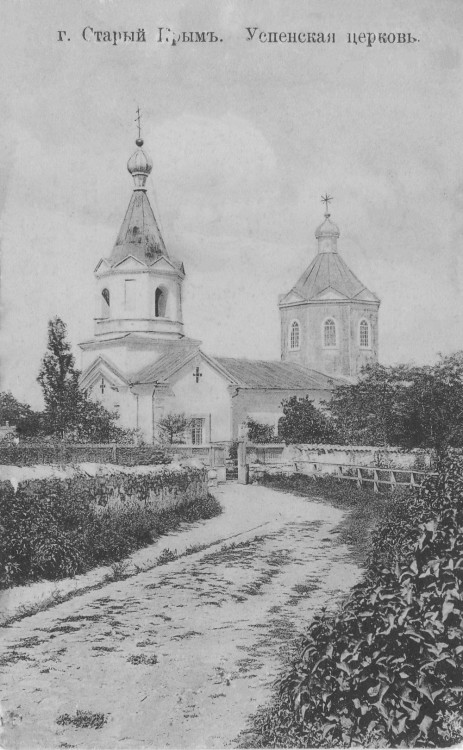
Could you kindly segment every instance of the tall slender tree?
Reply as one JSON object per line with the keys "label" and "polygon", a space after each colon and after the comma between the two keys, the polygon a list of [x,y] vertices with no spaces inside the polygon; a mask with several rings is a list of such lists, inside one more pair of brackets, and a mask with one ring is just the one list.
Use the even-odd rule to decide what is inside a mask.
{"label": "tall slender tree", "polygon": [[37,380],[42,388],[45,405],[47,427],[52,432],[62,437],[66,429],[73,425],[77,405],[80,400],[80,395],[78,383],[79,373],[75,367],[75,359],[72,353],[70,345],[66,338],[67,330],[66,325],[58,316],[48,322],[48,336],[47,351],[44,355]]}
{"label": "tall slender tree", "polygon": [[88,442],[126,441],[133,439],[134,432],[117,426],[117,412],[110,412],[99,403],[90,399],[79,387],[80,372],[75,368],[75,360],[66,337],[67,333],[66,324],[57,316],[48,323],[48,341],[47,350],[42,360],[38,381],[42,387],[45,404],[43,424],[45,433],[61,438],[67,436],[71,439]]}

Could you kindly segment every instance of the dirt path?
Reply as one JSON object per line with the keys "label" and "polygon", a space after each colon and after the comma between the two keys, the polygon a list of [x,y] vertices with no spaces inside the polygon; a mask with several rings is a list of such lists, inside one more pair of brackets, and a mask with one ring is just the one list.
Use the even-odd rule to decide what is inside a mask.
{"label": "dirt path", "polygon": [[[5,727],[2,745],[7,748],[53,747],[142,748],[206,748],[233,747],[249,716],[270,697],[272,683],[282,667],[291,644],[314,613],[323,606],[330,605],[359,579],[359,570],[350,560],[346,546],[337,544],[333,531],[344,514],[330,506],[260,487],[228,485],[221,490],[226,512],[221,518],[224,533],[238,526],[237,515],[247,511],[248,528],[264,523],[253,538],[237,539],[212,552],[205,551],[108,585],[4,628],[0,685]],[[77,710],[105,715],[89,719],[91,727],[56,722],[64,715],[74,718]],[[78,723],[86,724],[84,714]]]}

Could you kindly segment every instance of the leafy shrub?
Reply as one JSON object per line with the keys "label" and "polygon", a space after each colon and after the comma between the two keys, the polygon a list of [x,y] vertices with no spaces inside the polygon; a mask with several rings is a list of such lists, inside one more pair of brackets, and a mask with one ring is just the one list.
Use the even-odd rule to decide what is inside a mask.
{"label": "leafy shrub", "polygon": [[64,464],[84,462],[113,463],[128,466],[168,464],[171,459],[167,451],[158,447],[143,445],[138,446],[118,444],[114,445],[110,444],[96,445],[85,443],[67,443],[59,441],[42,443],[21,441],[18,445],[0,445],[0,463],[14,465],[57,464]]}
{"label": "leafy shrub", "polygon": [[181,472],[166,471],[149,475],[127,475],[119,474],[101,477],[75,477],[67,480],[55,479],[29,481],[20,483],[15,494],[9,482],[0,482],[0,588],[42,578],[56,579],[81,573],[96,565],[118,561],[134,550],[151,542],[154,538],[175,528],[182,522],[212,517],[221,511],[218,501],[207,493],[207,472],[201,469],[188,469]]}
{"label": "leafy shrub", "polygon": [[[416,496],[409,495],[410,509],[401,500],[394,506],[376,534],[375,545],[384,540],[380,549],[374,551],[364,580],[354,588],[350,597],[335,615],[323,613],[314,619],[303,642],[302,650],[289,673],[281,681],[278,701],[261,722],[263,746],[349,746],[353,745],[446,747],[450,736],[454,741],[462,727],[453,719],[462,712],[463,623],[463,462],[458,456],[450,456],[440,464],[437,477],[430,478]],[[400,534],[396,545],[393,539],[398,530]]]}
{"label": "leafy shrub", "polygon": [[278,442],[279,438],[275,434],[275,426],[261,423],[251,419],[248,419],[246,423],[248,434],[248,438],[251,443],[267,443]]}
{"label": "leafy shrub", "polygon": [[316,407],[313,401],[306,396],[302,398],[294,396],[282,402],[284,416],[279,420],[278,429],[279,439],[289,444],[306,443],[325,443],[336,442],[336,435],[332,422],[326,413]]}
{"label": "leafy shrub", "polygon": [[156,561],[157,565],[163,565],[173,561],[177,559],[178,555],[176,550],[173,551],[167,548],[159,555]]}

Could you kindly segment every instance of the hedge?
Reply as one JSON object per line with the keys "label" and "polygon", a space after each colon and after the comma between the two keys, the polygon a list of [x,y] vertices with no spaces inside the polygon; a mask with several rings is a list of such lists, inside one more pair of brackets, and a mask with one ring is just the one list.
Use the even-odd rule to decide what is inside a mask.
{"label": "hedge", "polygon": [[138,446],[119,444],[89,444],[85,443],[75,444],[61,442],[55,443],[35,443],[23,441],[16,445],[0,444],[0,464],[13,465],[64,464],[85,462],[100,463],[111,463],[131,466],[169,463],[171,459],[168,451],[156,446],[142,445]]}
{"label": "hedge", "polygon": [[463,462],[460,456],[453,454],[442,461],[438,468],[438,476],[430,478],[417,493],[393,500],[375,535],[365,579],[353,589],[350,596],[335,614],[322,613],[313,620],[304,639],[301,650],[290,671],[279,683],[279,695],[275,704],[260,720],[260,739],[256,746],[269,747],[363,746],[374,747],[446,747],[463,739],[463,502]]}
{"label": "hedge", "polygon": [[153,538],[174,528],[184,520],[194,520],[215,515],[220,511],[220,505],[207,493],[207,469],[186,468],[179,471],[165,469],[157,473],[127,474],[120,473],[93,477],[76,476],[70,479],[49,479],[20,482],[16,492],[10,482],[0,482],[0,588],[42,578],[56,579],[81,573],[97,565],[119,560],[134,550],[151,542]]}

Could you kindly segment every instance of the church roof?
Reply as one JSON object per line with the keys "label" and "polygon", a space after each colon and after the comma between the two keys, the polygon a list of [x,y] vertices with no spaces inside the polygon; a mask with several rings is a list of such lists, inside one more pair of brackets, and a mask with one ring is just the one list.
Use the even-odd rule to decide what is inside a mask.
{"label": "church roof", "polygon": [[[337,241],[340,235],[339,227],[332,221],[330,213],[326,212],[324,221],[316,230],[315,235],[318,242],[318,253],[299,279],[289,294],[279,299],[280,303],[326,299],[339,299],[350,300],[359,299],[365,301],[379,302],[379,300],[358,278],[350,269],[338,252]],[[322,200],[327,202],[333,200],[326,195]]]}
{"label": "church roof", "polygon": [[215,368],[228,380],[230,384],[242,388],[294,390],[331,390],[333,386],[346,384],[345,379],[333,377],[297,364],[279,361],[253,360],[238,358],[210,357],[200,350],[197,342],[190,340],[185,342],[181,341],[169,344],[169,349],[156,360],[127,378],[133,384],[151,383],[166,384],[172,376],[186,364],[198,355]]}
{"label": "church roof", "polygon": [[109,259],[111,265],[115,265],[126,257],[130,255],[145,263],[150,264],[161,256],[169,257],[159,228],[148,198],[144,190],[134,190],[111,255]]}
{"label": "church roof", "polygon": [[134,189],[122,224],[110,257],[104,260],[113,268],[129,256],[150,267],[162,257],[167,258],[174,268],[184,273],[183,264],[169,257],[161,232],[146,192],[146,181],[152,170],[152,162],[150,158],[142,148],[143,141],[140,137],[136,142],[138,148],[132,155],[128,161],[127,168],[134,181]]}
{"label": "church roof", "polygon": [[245,388],[295,390],[313,389],[318,390],[331,390],[334,385],[345,385],[347,381],[343,379],[330,376],[294,363],[262,360],[251,360],[239,358],[231,358],[215,357],[214,361],[226,372],[237,386]]}
{"label": "church roof", "polygon": [[331,288],[347,299],[353,299],[365,294],[376,300],[376,296],[370,291],[365,286],[350,269],[340,255],[336,252],[323,252],[318,254],[294,286],[294,290],[306,300],[314,300],[325,290]]}
{"label": "church roof", "polygon": [[198,354],[199,350],[198,344],[191,341],[185,342],[170,342],[168,350],[152,363],[144,367],[129,377],[129,381],[133,383],[165,383],[179,369],[191,359]]}

